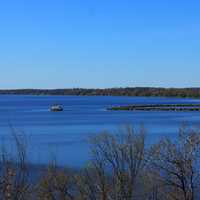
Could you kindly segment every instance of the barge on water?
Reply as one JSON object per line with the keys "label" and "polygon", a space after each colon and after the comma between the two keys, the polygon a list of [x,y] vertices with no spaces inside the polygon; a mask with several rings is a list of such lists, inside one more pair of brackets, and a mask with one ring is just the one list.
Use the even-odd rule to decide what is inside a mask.
{"label": "barge on water", "polygon": [[50,109],[50,111],[55,112],[59,112],[64,110],[62,106],[57,104],[56,105],[52,105]]}

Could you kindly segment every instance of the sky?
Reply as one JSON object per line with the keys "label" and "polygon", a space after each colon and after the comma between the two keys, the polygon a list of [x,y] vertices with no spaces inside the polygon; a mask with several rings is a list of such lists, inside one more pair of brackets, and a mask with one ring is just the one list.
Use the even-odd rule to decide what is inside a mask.
{"label": "sky", "polygon": [[78,87],[85,88],[130,87],[139,86],[162,87],[200,87],[200,0],[94,0],[5,0],[0,1],[0,89],[23,88],[74,88]]}

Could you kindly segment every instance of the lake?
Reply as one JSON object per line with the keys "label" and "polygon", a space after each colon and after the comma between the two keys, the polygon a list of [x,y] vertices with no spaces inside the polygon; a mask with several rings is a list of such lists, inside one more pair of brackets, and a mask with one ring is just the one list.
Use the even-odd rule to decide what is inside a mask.
{"label": "lake", "polygon": [[[155,142],[166,135],[173,138],[176,137],[179,128],[184,121],[190,125],[199,127],[200,121],[200,112],[191,112],[147,111],[107,111],[106,108],[112,106],[135,104],[186,104],[190,103],[195,104],[199,104],[200,100],[194,99],[168,98],[144,97],[112,97],[96,96],[92,97],[84,96],[19,96],[15,95],[11,96],[3,95],[0,98],[0,133],[1,145],[5,146],[8,152],[15,152],[12,133],[13,129],[22,135],[27,145],[27,150],[29,162],[36,164],[47,164],[50,160],[55,159],[61,165],[67,165],[73,167],[80,167],[87,163],[90,157],[89,147],[87,140],[89,136],[106,130],[112,131],[116,130],[122,126],[128,124],[133,124],[137,129],[142,123],[147,131],[147,138],[149,143]],[[62,104],[64,108],[64,112],[49,112],[50,105],[57,103]]]}

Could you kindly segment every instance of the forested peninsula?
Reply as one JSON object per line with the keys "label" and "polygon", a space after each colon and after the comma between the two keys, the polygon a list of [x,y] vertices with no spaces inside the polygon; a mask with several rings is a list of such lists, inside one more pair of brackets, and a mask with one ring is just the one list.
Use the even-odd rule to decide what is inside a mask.
{"label": "forested peninsula", "polygon": [[67,95],[86,96],[142,96],[151,97],[149,96],[156,97],[186,97],[199,98],[200,96],[200,88],[164,88],[142,87],[128,87],[126,88],[118,88],[96,89],[86,89],[82,88],[66,89],[18,89],[0,90],[0,95]]}

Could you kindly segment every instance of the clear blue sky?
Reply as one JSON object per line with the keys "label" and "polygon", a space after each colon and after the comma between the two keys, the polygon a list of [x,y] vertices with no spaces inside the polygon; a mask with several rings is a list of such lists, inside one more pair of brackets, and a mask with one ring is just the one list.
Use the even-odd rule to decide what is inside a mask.
{"label": "clear blue sky", "polygon": [[200,86],[200,0],[165,0],[6,0],[0,2],[0,88],[60,88],[81,87],[96,88],[134,86],[195,87]]}

